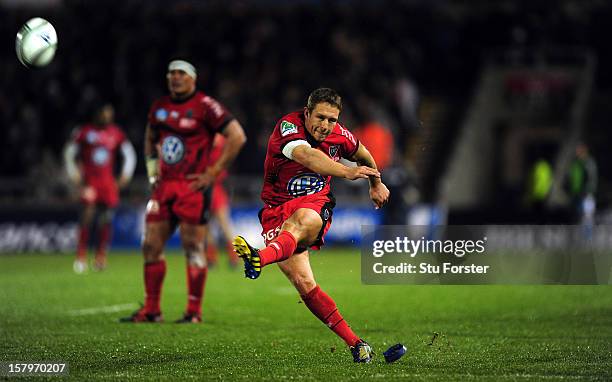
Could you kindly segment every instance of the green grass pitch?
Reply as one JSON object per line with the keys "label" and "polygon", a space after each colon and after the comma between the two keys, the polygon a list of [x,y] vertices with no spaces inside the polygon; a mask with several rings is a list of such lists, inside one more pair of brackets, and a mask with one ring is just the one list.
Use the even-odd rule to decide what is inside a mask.
{"label": "green grass pitch", "polygon": [[[426,380],[499,381],[552,380],[612,380],[612,288],[607,286],[369,286],[360,284],[359,250],[326,249],[311,258],[317,280],[324,290],[334,298],[344,316],[357,333],[371,343],[378,355],[371,364],[355,364],[343,343],[308,311],[286,279],[275,266],[267,267],[257,281],[247,280],[223,264],[209,273],[204,306],[204,323],[200,325],[178,325],[171,322],[180,317],[186,302],[185,261],[179,253],[168,254],[168,271],[163,291],[162,306],[166,322],[162,324],[119,324],[117,319],[130,313],[143,296],[141,256],[138,251],[111,253],[108,271],[78,276],[72,273],[72,255],[0,255],[0,361],[67,361],[70,365],[70,380],[280,380],[295,379],[318,380]],[[397,363],[386,364],[381,354],[385,349],[399,341],[407,346],[408,354]]]}

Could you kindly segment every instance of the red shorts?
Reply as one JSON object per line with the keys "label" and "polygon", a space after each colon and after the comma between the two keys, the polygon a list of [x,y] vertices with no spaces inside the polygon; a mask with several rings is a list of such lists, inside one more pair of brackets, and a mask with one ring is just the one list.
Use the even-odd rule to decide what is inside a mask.
{"label": "red shorts", "polygon": [[299,197],[275,207],[265,207],[259,212],[259,217],[262,227],[262,235],[266,245],[276,237],[280,231],[281,226],[298,208],[308,208],[317,212],[323,220],[323,224],[316,241],[308,247],[317,250],[324,244],[324,237],[331,225],[333,210],[335,206],[335,199],[331,193],[326,194],[314,193],[316,194]]}
{"label": "red shorts", "polygon": [[216,212],[222,209],[229,207],[229,197],[222,183],[218,182],[214,184],[212,192],[211,208],[212,212]]}
{"label": "red shorts", "polygon": [[161,180],[155,189],[146,207],[146,222],[172,221],[174,222],[178,221],[196,225],[206,224],[208,222],[211,190],[210,188],[204,191],[193,191],[188,187],[192,180],[181,179]]}
{"label": "red shorts", "polygon": [[94,204],[101,204],[106,206],[109,208],[115,208],[119,202],[119,193],[118,188],[114,180],[109,181],[88,182],[81,190],[80,196],[81,202],[87,205]]}

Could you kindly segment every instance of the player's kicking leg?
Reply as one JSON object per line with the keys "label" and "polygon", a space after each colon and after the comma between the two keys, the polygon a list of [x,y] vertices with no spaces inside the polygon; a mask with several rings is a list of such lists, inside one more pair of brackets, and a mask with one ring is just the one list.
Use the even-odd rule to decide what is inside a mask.
{"label": "player's kicking leg", "polygon": [[279,267],[296,289],[304,302],[311,312],[346,343],[350,350],[353,356],[354,362],[362,362],[367,363],[371,361],[373,354],[372,349],[368,343],[358,337],[352,330],[340,313],[333,299],[328,295],[316,284],[309,260],[309,252],[307,250],[295,254],[286,260],[278,263]]}
{"label": "player's kicking leg", "polygon": [[245,267],[245,275],[247,278],[254,279],[258,278],[263,267],[269,264],[283,261],[289,258],[296,250],[298,243],[307,246],[316,241],[322,226],[322,220],[319,214],[315,211],[309,208],[299,208],[282,224],[279,234],[264,248],[259,250],[251,246],[242,236],[238,236],[234,239],[233,244],[235,251],[239,257],[243,259]]}
{"label": "player's kicking leg", "polygon": [[306,248],[317,240],[323,224],[321,217],[316,211],[308,208],[299,208],[283,224],[277,238],[271,241],[266,248],[258,250],[247,243],[243,237],[239,236],[233,241],[236,252],[245,261],[245,275],[250,278],[257,278],[265,265],[276,262],[300,294],[303,300],[312,313],[343,339],[350,349],[355,362],[370,362],[373,354],[371,347],[364,341],[355,335],[341,315],[334,301],[316,284],[309,260],[309,255],[307,250],[296,252],[298,242],[302,248]]}

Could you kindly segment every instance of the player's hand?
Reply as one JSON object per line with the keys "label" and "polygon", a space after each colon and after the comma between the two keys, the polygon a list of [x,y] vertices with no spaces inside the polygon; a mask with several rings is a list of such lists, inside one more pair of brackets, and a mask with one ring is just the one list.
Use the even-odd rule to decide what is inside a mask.
{"label": "player's hand", "polygon": [[149,187],[151,191],[155,190],[157,187],[159,183],[159,177],[157,176],[150,176],[152,177],[148,177]]}
{"label": "player's hand", "polygon": [[91,203],[95,202],[97,195],[96,189],[90,185],[86,185],[80,188],[80,198],[86,202]]}
{"label": "player's hand", "polygon": [[375,210],[380,208],[387,203],[390,195],[390,192],[383,182],[379,182],[370,186],[369,195],[374,204]]}
{"label": "player's hand", "polygon": [[363,179],[367,179],[370,177],[380,178],[380,173],[378,170],[365,166],[359,166],[355,167],[349,167],[347,172],[346,178],[350,180]]}
{"label": "player's hand", "polygon": [[191,190],[203,190],[207,188],[213,184],[217,175],[217,174],[212,167],[208,167],[204,173],[192,174],[188,174],[185,178],[195,180],[188,185]]}

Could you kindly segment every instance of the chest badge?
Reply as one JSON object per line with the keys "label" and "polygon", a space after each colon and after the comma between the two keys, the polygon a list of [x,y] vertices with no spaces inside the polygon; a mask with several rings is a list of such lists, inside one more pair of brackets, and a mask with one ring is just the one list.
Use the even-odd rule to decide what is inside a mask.
{"label": "chest badge", "polygon": [[329,147],[329,156],[334,159],[339,159],[339,154],[338,156],[339,150],[339,146],[337,145],[333,145]]}
{"label": "chest badge", "polygon": [[164,121],[166,120],[168,116],[168,112],[163,108],[159,108],[155,113],[155,116],[158,121]]}

